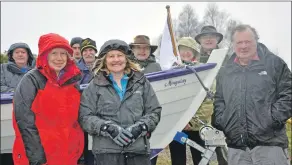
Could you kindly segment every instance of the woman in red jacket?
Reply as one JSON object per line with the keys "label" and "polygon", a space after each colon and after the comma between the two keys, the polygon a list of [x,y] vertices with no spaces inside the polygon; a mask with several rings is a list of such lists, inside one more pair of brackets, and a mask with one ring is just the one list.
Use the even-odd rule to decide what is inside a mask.
{"label": "woman in red jacket", "polygon": [[84,143],[84,139],[83,132],[77,121],[78,117],[78,112],[80,101],[80,93],[76,86],[77,82],[81,78],[80,71],[72,60],[68,57],[72,55],[73,51],[70,46],[68,41],[64,37],[51,33],[40,37],[38,45],[39,49],[39,54],[37,60],[37,68],[30,71],[23,77],[15,91],[13,102],[13,124],[16,136],[13,149],[13,159],[15,165],[76,165],[83,151]]}

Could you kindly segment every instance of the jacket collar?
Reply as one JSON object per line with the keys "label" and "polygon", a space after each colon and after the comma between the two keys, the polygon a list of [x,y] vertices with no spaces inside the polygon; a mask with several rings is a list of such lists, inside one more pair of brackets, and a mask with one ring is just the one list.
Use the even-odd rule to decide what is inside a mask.
{"label": "jacket collar", "polygon": [[[112,84],[112,82],[106,72],[102,71],[98,73],[94,76],[94,83],[99,86],[107,86]],[[130,86],[130,84],[138,82],[143,83],[145,81],[145,77],[143,73],[134,71],[131,71],[131,73],[127,75],[129,78],[128,86]]]}
{"label": "jacket collar", "polygon": [[89,68],[87,67],[83,58],[81,58],[77,63],[78,68],[82,71],[89,71]]}
{"label": "jacket collar", "polygon": [[[14,62],[10,62],[10,60],[7,64],[7,70],[13,73],[18,74],[23,74],[26,72],[22,72],[21,69],[22,68],[19,68]],[[29,66],[25,67],[27,68],[27,71],[31,70],[33,68]]]}

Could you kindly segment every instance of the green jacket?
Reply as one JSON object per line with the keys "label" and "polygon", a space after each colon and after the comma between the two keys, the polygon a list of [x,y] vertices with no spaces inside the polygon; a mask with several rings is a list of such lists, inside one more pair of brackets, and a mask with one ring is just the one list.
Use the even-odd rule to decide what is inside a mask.
{"label": "green jacket", "polygon": [[[213,112],[213,101],[207,98],[205,98],[203,102],[197,111],[195,115],[190,121],[189,123],[191,127],[190,131],[199,131],[200,129],[203,125],[200,121],[195,118],[198,118],[203,121],[203,122],[207,124],[211,124],[211,116]],[[209,57],[205,54],[200,54],[200,63],[206,63]],[[215,92],[215,82],[213,82],[213,83],[210,90],[213,92]]]}
{"label": "green jacket", "polygon": [[[204,122],[210,125],[211,123],[211,116],[213,112],[213,101],[207,98],[205,98],[203,102],[197,111],[194,117],[190,120],[189,124],[191,125],[191,131],[199,131],[199,130],[203,125],[195,118],[197,117]],[[210,90],[213,92],[215,92],[216,86],[215,80],[212,85]]]}

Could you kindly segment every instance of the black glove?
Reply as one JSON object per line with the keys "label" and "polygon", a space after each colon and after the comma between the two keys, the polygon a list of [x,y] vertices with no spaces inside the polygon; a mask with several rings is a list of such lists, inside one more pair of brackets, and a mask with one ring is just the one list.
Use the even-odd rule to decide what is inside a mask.
{"label": "black glove", "polygon": [[115,143],[122,147],[127,146],[131,143],[131,139],[133,138],[131,133],[119,126],[110,122],[107,122],[101,126],[101,132],[100,132],[102,136],[110,137]]}
{"label": "black glove", "polygon": [[137,123],[136,123],[133,125],[127,128],[126,127],[126,131],[130,132],[132,136],[132,143],[137,139],[142,136],[145,136],[147,134],[148,130],[147,125],[145,123],[139,122]]}

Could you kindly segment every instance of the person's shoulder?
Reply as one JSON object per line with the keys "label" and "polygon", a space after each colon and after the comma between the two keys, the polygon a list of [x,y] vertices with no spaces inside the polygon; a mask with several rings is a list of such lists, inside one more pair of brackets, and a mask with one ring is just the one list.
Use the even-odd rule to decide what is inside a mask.
{"label": "person's shoulder", "polygon": [[287,65],[285,61],[279,56],[269,50],[264,44],[260,43],[259,42],[259,47],[261,51],[262,57],[264,57],[268,62],[270,64],[274,65],[274,67],[278,67],[282,66]]}
{"label": "person's shoulder", "polygon": [[145,75],[142,71],[132,70],[130,74],[128,75],[129,77],[133,76],[134,79],[140,79],[145,77]]}
{"label": "person's shoulder", "polygon": [[162,70],[160,64],[156,62],[152,62],[154,63],[150,63],[149,62],[148,67],[153,69],[150,69],[155,71],[153,72],[161,71]]}
{"label": "person's shoulder", "polygon": [[133,82],[137,82],[141,84],[146,84],[144,83],[148,81],[145,74],[141,71],[132,70],[132,71],[129,76],[130,80],[135,81]]}
{"label": "person's shoulder", "polygon": [[33,77],[37,76],[40,76],[41,73],[40,72],[37,68],[34,68],[30,70],[24,75],[29,76],[35,76]]}
{"label": "person's shoulder", "polygon": [[31,81],[35,84],[39,84],[41,82],[46,82],[46,77],[36,68],[34,68],[30,70],[23,76],[22,80],[23,78],[25,82],[26,81]]}
{"label": "person's shoulder", "polygon": [[7,70],[8,63],[2,63],[1,66],[1,73],[4,72],[8,71]]}
{"label": "person's shoulder", "polygon": [[7,66],[9,64],[7,63],[3,63],[2,62],[1,67]]}

